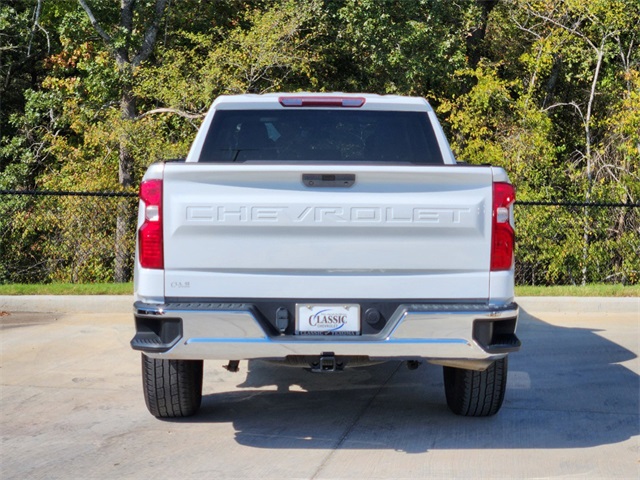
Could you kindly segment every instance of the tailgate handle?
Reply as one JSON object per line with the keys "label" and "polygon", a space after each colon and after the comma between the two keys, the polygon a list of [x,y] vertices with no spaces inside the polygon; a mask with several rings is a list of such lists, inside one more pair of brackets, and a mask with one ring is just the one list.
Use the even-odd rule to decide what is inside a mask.
{"label": "tailgate handle", "polygon": [[319,188],[350,188],[355,182],[355,174],[302,174],[302,180],[305,186]]}

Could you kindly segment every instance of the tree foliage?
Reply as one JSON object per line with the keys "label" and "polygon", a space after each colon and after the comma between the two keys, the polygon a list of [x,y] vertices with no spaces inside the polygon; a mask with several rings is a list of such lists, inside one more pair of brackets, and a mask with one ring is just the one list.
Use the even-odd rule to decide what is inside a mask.
{"label": "tree foliage", "polygon": [[[635,0],[256,0],[180,1],[142,0],[8,0],[0,5],[0,189],[134,190],[146,166],[157,160],[184,156],[204,114],[216,95],[278,91],[354,91],[424,96],[436,107],[458,159],[473,163],[490,163],[504,167],[517,187],[519,200],[640,203],[640,3]],[[535,282],[585,282],[610,253],[608,245],[623,244],[630,254],[616,259],[622,281],[638,278],[637,223],[630,223],[628,209],[617,212],[615,221],[602,232],[594,226],[601,223],[593,212],[572,212],[565,222],[580,225],[564,235],[564,216],[551,228],[547,211],[537,210],[519,225],[522,258],[536,266]],[[29,202],[13,200],[18,211],[29,212]],[[33,235],[21,240],[36,250]],[[124,209],[118,214],[123,223],[131,214]]]}

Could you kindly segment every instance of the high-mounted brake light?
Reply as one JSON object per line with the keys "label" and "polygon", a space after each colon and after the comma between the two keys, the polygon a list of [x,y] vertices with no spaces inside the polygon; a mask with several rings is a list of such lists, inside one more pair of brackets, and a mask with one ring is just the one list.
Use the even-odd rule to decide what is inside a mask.
{"label": "high-mounted brake light", "polygon": [[279,97],[280,104],[285,107],[334,107],[357,108],[361,107],[365,104],[366,100],[364,97],[346,97],[332,96],[328,97],[320,96],[288,96]]}
{"label": "high-mounted brake light", "polygon": [[512,212],[511,208],[515,201],[515,188],[509,183],[496,182],[493,187],[492,238],[491,263],[491,271],[501,271],[511,269],[514,259],[514,254],[515,236],[513,227],[511,222]]}
{"label": "high-mounted brake light", "polygon": [[139,261],[143,268],[158,269],[164,269],[163,241],[162,184],[162,180],[155,179],[141,182],[139,198],[143,204],[144,212],[144,221],[138,232]]}

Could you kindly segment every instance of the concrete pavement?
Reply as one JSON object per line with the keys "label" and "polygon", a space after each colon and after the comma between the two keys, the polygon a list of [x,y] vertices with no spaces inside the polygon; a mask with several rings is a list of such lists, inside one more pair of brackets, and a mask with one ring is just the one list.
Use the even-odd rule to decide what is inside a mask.
{"label": "concrete pavement", "polygon": [[206,362],[203,406],[198,416],[182,421],[159,421],[147,413],[142,395],[139,354],[128,347],[133,331],[130,297],[0,297],[0,326],[0,411],[1,457],[0,478],[95,479],[126,478],[358,479],[475,478],[638,478],[640,425],[639,299],[518,299],[523,309],[518,333],[524,344],[522,351],[511,356],[506,400],[498,416],[484,419],[458,418],[446,409],[440,367],[425,365],[413,372],[397,361],[331,375],[312,374],[304,370],[278,367],[262,362],[241,362],[241,372],[233,375],[222,368],[223,362]]}

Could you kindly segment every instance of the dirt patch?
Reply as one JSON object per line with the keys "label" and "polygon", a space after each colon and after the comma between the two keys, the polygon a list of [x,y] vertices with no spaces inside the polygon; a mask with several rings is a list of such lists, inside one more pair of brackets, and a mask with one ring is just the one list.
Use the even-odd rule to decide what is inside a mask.
{"label": "dirt patch", "polygon": [[24,327],[49,324],[53,323],[58,320],[59,315],[48,313],[38,313],[22,312],[14,313],[2,311],[0,314],[0,329],[4,329]]}

